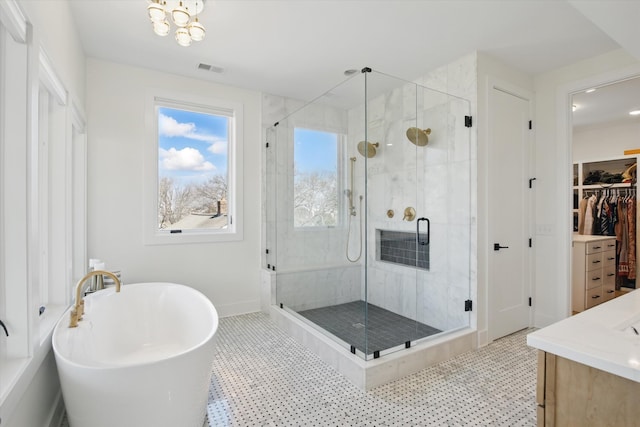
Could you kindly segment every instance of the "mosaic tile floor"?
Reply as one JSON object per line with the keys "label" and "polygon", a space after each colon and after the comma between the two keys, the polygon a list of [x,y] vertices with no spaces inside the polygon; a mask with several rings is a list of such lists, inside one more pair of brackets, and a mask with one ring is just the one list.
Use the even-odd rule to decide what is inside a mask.
{"label": "mosaic tile floor", "polygon": [[217,337],[217,351],[213,366],[213,376],[207,412],[209,427],[242,426],[416,426],[536,426],[535,386],[536,376],[536,351],[526,345],[527,330],[505,337],[477,351],[466,353],[424,370],[367,392],[360,390],[277,327],[261,312],[221,319]]}
{"label": "mosaic tile floor", "polygon": [[[412,320],[372,304],[367,304],[367,318],[365,322],[365,301],[354,301],[348,303],[301,311],[298,313],[359,350],[367,354],[372,354],[376,351],[381,351],[403,344],[407,341],[412,341],[442,332],[435,328]],[[365,345],[365,333],[368,329],[367,340]],[[369,326],[365,330],[365,323]],[[364,349],[368,347],[368,352]]]}
{"label": "mosaic tile floor", "polygon": [[221,319],[217,339],[218,350],[213,366],[214,378],[212,382],[208,412],[210,426],[494,426],[536,426],[535,384],[536,378],[536,351],[526,345],[526,330],[503,338],[480,350],[467,353],[368,392],[360,390],[312,353],[279,329],[264,314],[255,313]]}

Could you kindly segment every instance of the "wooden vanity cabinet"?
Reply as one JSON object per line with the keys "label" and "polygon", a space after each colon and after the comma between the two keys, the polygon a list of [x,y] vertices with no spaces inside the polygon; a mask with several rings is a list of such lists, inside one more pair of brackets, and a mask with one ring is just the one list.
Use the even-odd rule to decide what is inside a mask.
{"label": "wooden vanity cabinet", "polygon": [[537,409],[537,427],[589,426],[634,427],[640,425],[640,407],[638,400],[640,393],[640,383],[540,350],[538,350],[538,363],[536,397]]}

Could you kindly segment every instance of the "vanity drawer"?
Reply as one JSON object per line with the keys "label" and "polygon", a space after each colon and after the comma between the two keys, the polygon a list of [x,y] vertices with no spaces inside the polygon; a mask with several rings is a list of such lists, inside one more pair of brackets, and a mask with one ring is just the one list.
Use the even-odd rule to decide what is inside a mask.
{"label": "vanity drawer", "polygon": [[603,269],[598,269],[587,272],[585,282],[585,289],[591,289],[595,287],[601,286],[603,283]]}
{"label": "vanity drawer", "polygon": [[585,300],[586,298],[585,305],[586,309],[590,308],[603,302],[604,300],[602,293],[602,286],[601,286],[590,289],[587,290]]}
{"label": "vanity drawer", "polygon": [[602,253],[602,263],[605,268],[610,266],[614,266],[615,268],[616,255],[615,250],[608,250]]}
{"label": "vanity drawer", "polygon": [[613,286],[615,289],[616,268],[615,264],[603,268],[603,277],[602,275],[603,286]]}
{"label": "vanity drawer", "polygon": [[602,290],[603,302],[608,301],[614,298],[615,296],[615,281],[611,282],[613,283],[607,284],[608,283],[603,284]]}
{"label": "vanity drawer", "polygon": [[602,257],[602,253],[594,253],[586,256],[585,271],[589,271],[602,268],[603,264]]}
{"label": "vanity drawer", "polygon": [[604,251],[613,250],[615,253],[616,245],[616,240],[613,238],[604,242],[603,243],[603,249]]}
{"label": "vanity drawer", "polygon": [[607,240],[604,241],[600,240],[599,241],[589,242],[586,245],[586,254],[590,254],[602,252],[602,251],[606,250],[606,243],[609,241]]}

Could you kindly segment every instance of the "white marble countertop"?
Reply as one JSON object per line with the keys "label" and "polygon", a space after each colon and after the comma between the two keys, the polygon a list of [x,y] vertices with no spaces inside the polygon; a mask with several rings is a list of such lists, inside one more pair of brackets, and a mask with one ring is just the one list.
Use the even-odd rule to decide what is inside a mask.
{"label": "white marble countertop", "polygon": [[640,334],[640,290],[636,290],[534,332],[527,336],[527,345],[554,354],[579,363],[635,381],[640,383],[640,336],[633,331],[634,327]]}

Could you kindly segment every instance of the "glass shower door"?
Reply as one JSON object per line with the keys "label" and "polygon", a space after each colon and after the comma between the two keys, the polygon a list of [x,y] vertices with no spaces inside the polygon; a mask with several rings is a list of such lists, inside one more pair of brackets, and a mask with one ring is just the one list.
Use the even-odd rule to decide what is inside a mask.
{"label": "glass shower door", "polygon": [[366,140],[378,147],[376,156],[365,160],[367,247],[365,282],[367,345],[366,358],[373,358],[413,346],[417,342],[469,324],[469,315],[465,310],[465,301],[469,299],[470,235],[470,157],[469,130],[465,125],[465,116],[469,116],[469,103],[462,99],[373,71],[366,75]]}

